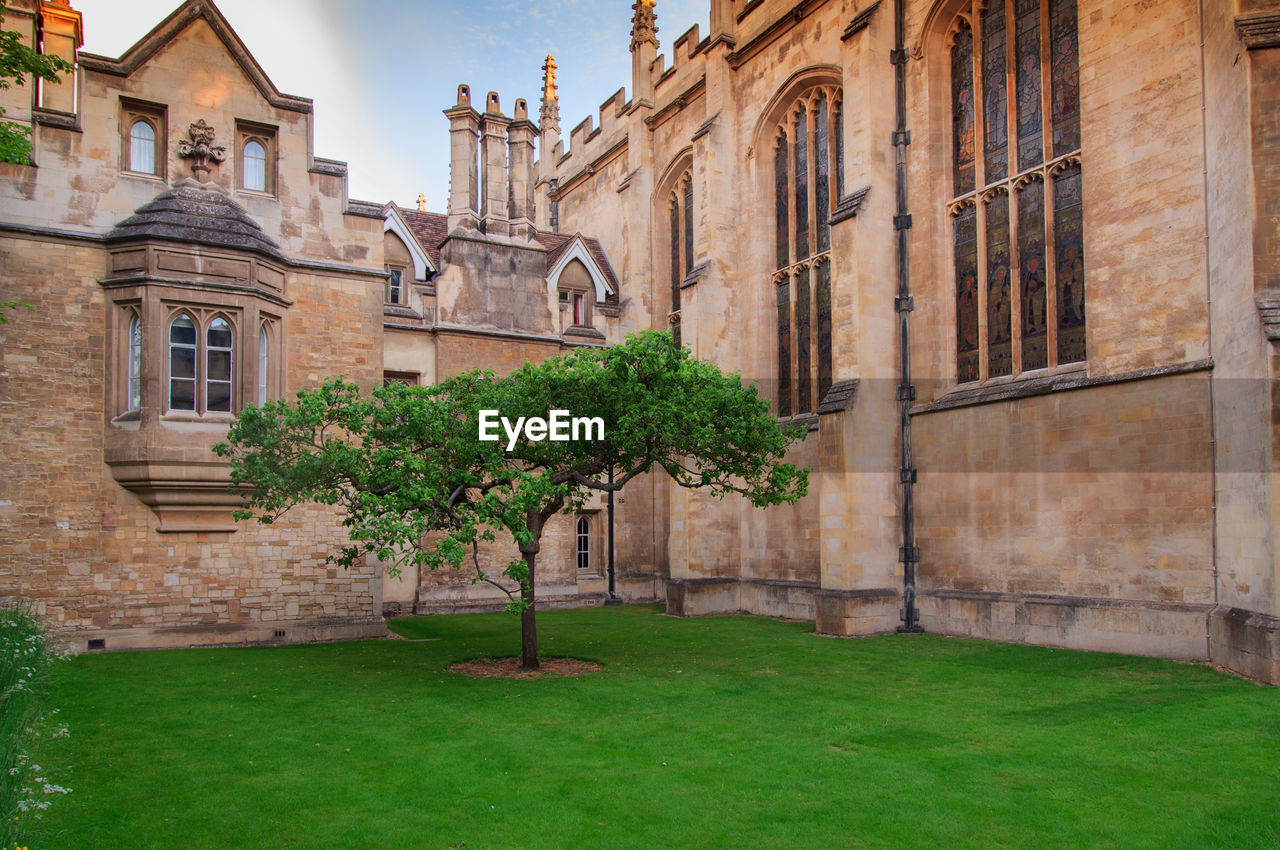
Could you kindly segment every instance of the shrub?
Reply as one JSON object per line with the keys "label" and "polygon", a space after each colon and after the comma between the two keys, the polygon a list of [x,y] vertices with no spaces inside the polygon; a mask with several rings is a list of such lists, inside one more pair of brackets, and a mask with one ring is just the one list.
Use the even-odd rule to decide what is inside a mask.
{"label": "shrub", "polygon": [[0,847],[23,846],[30,843],[35,824],[54,797],[65,794],[71,790],[52,782],[49,771],[38,763],[38,743],[43,735],[64,736],[67,729],[52,722],[57,710],[46,714],[52,669],[60,655],[29,602],[0,603],[0,819]]}

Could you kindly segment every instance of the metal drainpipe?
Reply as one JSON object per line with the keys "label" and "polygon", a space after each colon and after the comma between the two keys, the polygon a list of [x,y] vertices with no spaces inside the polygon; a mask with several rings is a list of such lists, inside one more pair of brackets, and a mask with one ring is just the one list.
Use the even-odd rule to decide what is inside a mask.
{"label": "metal drainpipe", "polygon": [[890,57],[895,71],[896,126],[892,139],[896,154],[896,181],[897,211],[894,218],[894,226],[897,238],[898,290],[895,300],[895,311],[898,317],[900,354],[900,379],[897,391],[900,413],[901,466],[899,472],[902,497],[902,544],[898,558],[904,567],[902,621],[899,633],[920,633],[916,604],[916,568],[919,561],[919,548],[915,545],[913,491],[918,474],[912,465],[910,408],[916,397],[916,391],[911,382],[909,338],[909,315],[913,308],[909,277],[909,230],[912,224],[907,202],[906,150],[910,142],[906,112],[906,70],[907,54],[905,48],[904,0],[894,0],[895,47]]}

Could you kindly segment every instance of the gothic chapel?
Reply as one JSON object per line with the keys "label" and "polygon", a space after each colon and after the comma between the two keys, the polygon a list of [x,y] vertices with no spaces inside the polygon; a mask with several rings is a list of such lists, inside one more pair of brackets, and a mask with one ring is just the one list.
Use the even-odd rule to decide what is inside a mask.
{"label": "gothic chapel", "polygon": [[480,365],[503,371],[579,346],[615,344],[632,331],[668,327],[691,352],[757,382],[780,416],[808,427],[791,459],[812,469],[809,495],[798,504],[763,510],[673,487],[659,472],[628,484],[611,513],[594,501],[547,530],[538,598],[551,606],[600,604],[612,566],[619,595],[688,616],[740,611],[811,620],[821,634],[856,636],[906,630],[1210,661],[1280,684],[1280,392],[1280,36],[1277,0],[710,0],[710,32],[692,28],[661,49],[655,0],[633,4],[631,82],[562,137],[555,60],[548,56],[539,111],[461,86],[448,108],[451,190],[444,212],[348,198],[345,165],[312,150],[312,101],[279,92],[210,0],[188,0],[118,59],[82,52],[82,16],[65,0],[10,0],[3,26],[77,66],[61,83],[0,90],[6,117],[33,128],[31,163],[0,166],[0,299],[31,304],[0,328],[0,430],[7,475],[0,487],[0,596],[31,596],[78,650],[329,639],[384,634],[384,615],[495,609],[503,597],[461,573],[388,576],[378,562],[347,572],[325,562],[345,533],[331,508],[311,505],[270,526],[232,521],[227,468],[210,450],[239,410],[343,374],[369,388],[386,380],[428,384]]}

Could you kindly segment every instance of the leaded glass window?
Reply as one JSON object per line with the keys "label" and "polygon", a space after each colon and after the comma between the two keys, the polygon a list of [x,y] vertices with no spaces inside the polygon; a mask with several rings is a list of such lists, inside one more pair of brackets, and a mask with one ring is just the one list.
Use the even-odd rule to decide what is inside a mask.
{"label": "leaded glass window", "polygon": [[133,312],[130,317],[128,332],[127,377],[127,401],[126,410],[131,411],[140,410],[141,404],[142,329],[140,316]]}
{"label": "leaded glass window", "polygon": [[197,336],[195,323],[187,314],[181,314],[171,322],[169,332],[169,351],[170,355],[169,374],[170,382],[169,409],[191,411],[196,410],[196,344]]}
{"label": "leaded glass window", "polygon": [[842,94],[837,87],[817,86],[804,93],[788,110],[776,130],[773,153],[776,270],[772,277],[776,290],[777,334],[778,415],[789,416],[813,412],[832,384],[831,250],[830,215],[841,194],[843,186]]}
{"label": "leaded glass window", "polygon": [[213,412],[230,412],[232,408],[232,378],[233,336],[230,324],[224,319],[220,317],[210,322],[206,335],[206,357],[205,376],[206,410]]}
{"label": "leaded glass window", "polygon": [[681,343],[680,325],[681,291],[685,278],[692,272],[694,265],[694,219],[693,186],[691,171],[686,170],[677,180],[668,200],[670,235],[670,263],[671,321],[676,343]]}
{"label": "leaded glass window", "polygon": [[1012,375],[1084,360],[1086,324],[1077,17],[1075,0],[990,0],[962,10],[951,29],[949,62],[952,121],[952,232],[955,282],[957,379],[960,383]]}

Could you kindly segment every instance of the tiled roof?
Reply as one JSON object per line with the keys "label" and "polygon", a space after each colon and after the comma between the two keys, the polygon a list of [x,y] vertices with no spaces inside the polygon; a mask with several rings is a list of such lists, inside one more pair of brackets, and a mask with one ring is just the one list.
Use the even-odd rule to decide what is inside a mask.
{"label": "tiled roof", "polygon": [[440,257],[440,247],[447,234],[447,216],[442,214],[412,210],[396,207],[398,211],[422,249],[427,253],[433,265],[439,270],[441,264]]}
{"label": "tiled roof", "polygon": [[[422,249],[427,253],[435,268],[441,267],[440,249],[447,236],[447,215],[407,209],[396,207],[398,211]],[[614,292],[607,299],[607,303],[618,303],[619,282],[605,252],[597,239],[581,236],[588,251],[605,276]],[[578,234],[567,234],[547,232],[538,232],[535,237],[538,243],[547,248],[547,269],[553,268]]]}

